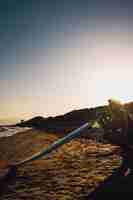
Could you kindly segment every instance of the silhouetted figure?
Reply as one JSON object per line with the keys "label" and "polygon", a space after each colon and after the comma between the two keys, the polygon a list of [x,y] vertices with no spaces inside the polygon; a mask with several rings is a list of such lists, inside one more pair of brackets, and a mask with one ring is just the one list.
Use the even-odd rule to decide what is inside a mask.
{"label": "silhouetted figure", "polygon": [[[128,195],[130,194],[133,195],[133,119],[131,114],[127,110],[124,105],[123,105],[119,102],[117,102],[113,100],[109,100],[108,112],[107,116],[105,116],[101,123],[105,131],[105,138],[111,142],[113,144],[119,145],[121,148],[122,163],[119,169],[115,170],[111,176],[107,178],[104,182],[97,187],[95,191],[90,194],[87,198],[88,199],[100,200],[103,199],[114,199],[121,198],[123,197],[127,199],[131,199],[133,197]],[[120,194],[122,195],[120,198]]]}

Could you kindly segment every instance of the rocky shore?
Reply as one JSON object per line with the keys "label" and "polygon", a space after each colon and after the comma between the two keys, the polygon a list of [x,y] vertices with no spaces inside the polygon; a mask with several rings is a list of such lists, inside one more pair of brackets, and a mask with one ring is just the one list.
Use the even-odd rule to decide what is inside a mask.
{"label": "rocky shore", "polygon": [[[1,195],[1,200],[19,200],[23,199],[28,200],[32,199],[33,200],[83,200],[89,193],[95,189],[98,184],[99,184],[112,173],[114,168],[116,168],[120,165],[120,161],[119,148],[115,146],[111,146],[110,144],[104,144],[96,143],[90,139],[79,138],[67,144],[63,145],[60,149],[53,152],[46,157],[36,161],[29,163],[24,166],[17,169],[17,175],[14,181],[8,182],[8,188]],[[14,162],[19,161],[29,156],[30,156],[46,147],[50,143],[63,136],[62,134],[52,133],[47,133],[43,131],[33,130],[28,130],[28,131],[21,133],[13,135],[14,136],[0,138],[0,159],[9,160],[7,161]]]}

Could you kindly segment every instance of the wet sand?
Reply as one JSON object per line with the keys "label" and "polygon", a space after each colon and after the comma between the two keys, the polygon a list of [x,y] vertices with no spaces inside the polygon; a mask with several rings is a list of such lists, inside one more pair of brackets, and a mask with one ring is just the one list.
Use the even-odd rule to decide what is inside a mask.
{"label": "wet sand", "polygon": [[[97,144],[91,140],[80,138],[63,145],[60,149],[53,152],[46,157],[36,161],[29,163],[22,167],[18,168],[17,173],[16,179],[8,183],[8,188],[1,195],[1,200],[18,200],[22,199],[31,200],[29,199],[38,200],[82,200],[102,182],[107,177],[112,174],[113,170],[119,166],[120,162],[119,149],[116,147],[109,144],[105,145],[101,144]],[[11,162],[15,162],[23,159],[39,151],[43,148],[47,147],[47,145],[64,135],[51,133],[46,133],[42,131],[30,130],[25,132],[14,135],[10,137],[0,138],[0,159],[5,159]]]}

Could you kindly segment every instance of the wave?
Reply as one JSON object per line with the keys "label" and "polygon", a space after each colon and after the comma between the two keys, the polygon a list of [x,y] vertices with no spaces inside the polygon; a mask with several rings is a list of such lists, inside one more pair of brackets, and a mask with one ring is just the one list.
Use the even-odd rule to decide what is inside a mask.
{"label": "wave", "polygon": [[18,133],[23,132],[27,130],[32,129],[30,128],[16,127],[13,127],[1,126],[0,129],[0,137],[8,137]]}

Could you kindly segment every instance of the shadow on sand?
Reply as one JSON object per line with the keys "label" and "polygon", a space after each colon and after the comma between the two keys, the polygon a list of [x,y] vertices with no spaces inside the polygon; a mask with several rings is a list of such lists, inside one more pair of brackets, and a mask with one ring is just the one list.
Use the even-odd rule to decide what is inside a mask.
{"label": "shadow on sand", "polygon": [[114,199],[112,200],[119,199],[132,199],[133,191],[133,175],[132,171],[129,175],[125,176],[124,177],[121,173],[121,168],[116,171],[110,176],[91,193],[84,199],[87,200],[95,200],[110,199]]}
{"label": "shadow on sand", "polygon": [[16,182],[25,182],[25,183],[30,181],[29,177],[22,176],[18,176],[18,178],[16,172],[16,167],[12,166],[11,167],[7,172],[8,173],[3,173],[3,176],[0,177],[0,199],[1,199],[3,195],[8,194],[15,192],[12,186],[16,184]]}

